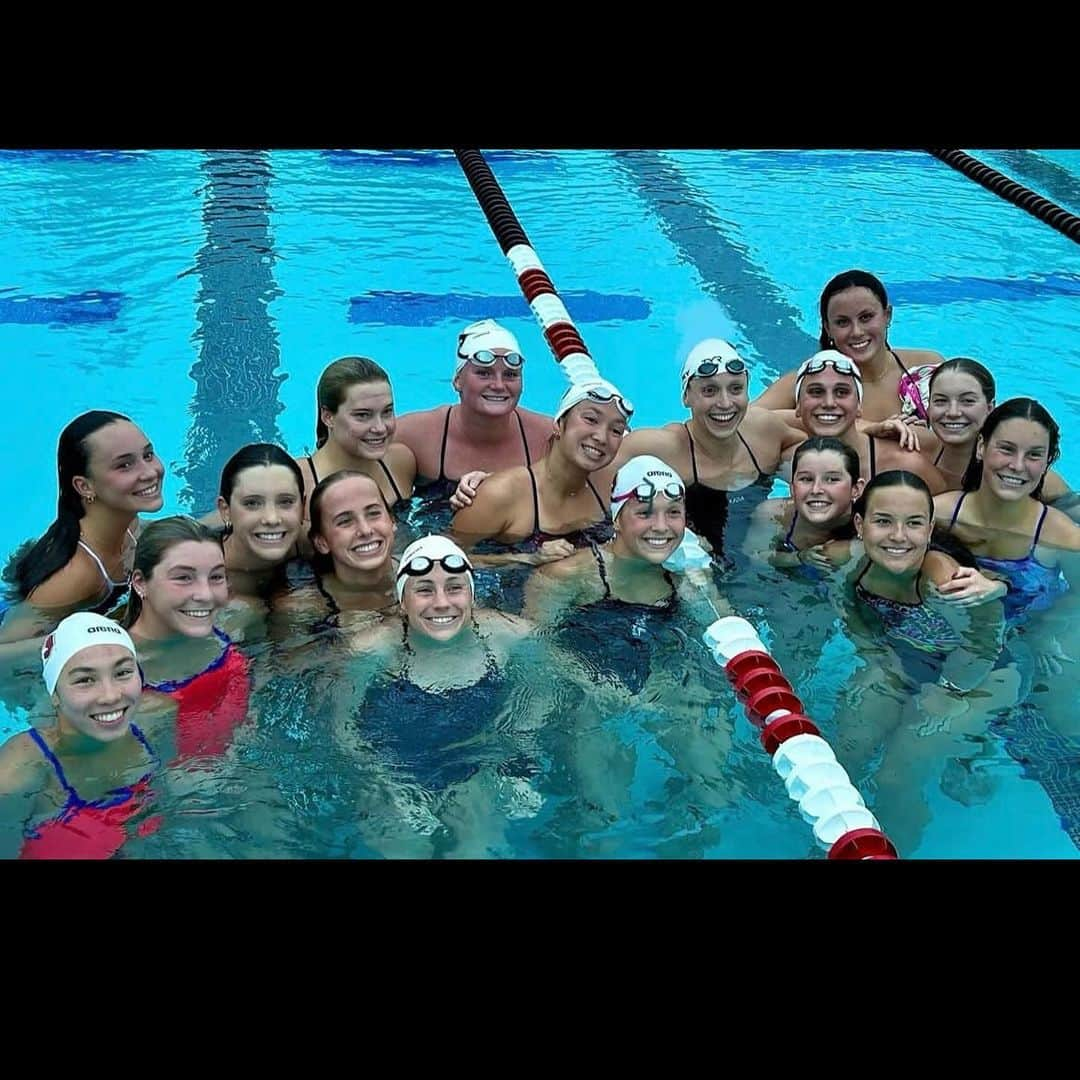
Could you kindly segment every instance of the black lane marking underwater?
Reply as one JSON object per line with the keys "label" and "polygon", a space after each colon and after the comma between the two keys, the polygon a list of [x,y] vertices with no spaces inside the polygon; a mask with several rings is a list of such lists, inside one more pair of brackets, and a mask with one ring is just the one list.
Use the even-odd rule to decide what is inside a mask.
{"label": "black lane marking underwater", "polygon": [[197,387],[190,409],[193,417],[186,444],[186,465],[179,472],[186,483],[180,497],[199,514],[213,508],[223,463],[244,444],[255,442],[282,443],[276,419],[284,407],[278,400],[279,386],[288,375],[275,373],[280,361],[277,333],[267,305],[281,294],[272,274],[275,257],[270,226],[268,188],[271,175],[270,156],[264,151],[217,151],[205,153],[201,166],[206,176],[203,210],[205,241],[196,256],[195,269],[201,281],[196,299],[198,358],[190,371]]}
{"label": "black lane marking underwater", "polygon": [[655,151],[615,151],[614,160],[632,182],[634,191],[654,214],[663,233],[700,275],[704,291],[719,303],[743,329],[763,363],[768,382],[819,350],[818,341],[802,329],[803,314],[787,302],[769,276],[753,262],[746,249],[723,224],[704,196],[692,187],[677,167]]}

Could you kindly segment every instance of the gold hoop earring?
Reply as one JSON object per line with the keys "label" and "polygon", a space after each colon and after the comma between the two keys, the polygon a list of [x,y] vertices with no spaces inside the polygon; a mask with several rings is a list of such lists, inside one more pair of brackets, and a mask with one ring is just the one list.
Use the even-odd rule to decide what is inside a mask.
{"label": "gold hoop earring", "polygon": [[88,494],[84,496],[84,500],[89,506],[95,502],[96,496],[92,494]]}

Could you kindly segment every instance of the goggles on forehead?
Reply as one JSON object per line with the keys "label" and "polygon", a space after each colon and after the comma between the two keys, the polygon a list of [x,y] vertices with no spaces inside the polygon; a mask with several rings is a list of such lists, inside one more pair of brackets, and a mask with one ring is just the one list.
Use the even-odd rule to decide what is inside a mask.
{"label": "goggles on forehead", "polygon": [[459,350],[457,354],[458,358],[483,367],[491,367],[501,358],[509,369],[517,369],[521,367],[524,361],[523,355],[515,351],[511,351],[502,356],[486,349],[480,349],[468,355]]}
{"label": "goggles on forehead", "polygon": [[685,497],[685,487],[681,482],[671,481],[658,488],[651,480],[645,479],[626,493],[612,497],[612,502],[621,502],[635,497],[641,502],[651,502],[658,492],[665,495],[671,502]]}
{"label": "goggles on forehead", "polygon": [[467,559],[460,555],[450,553],[438,559],[433,559],[429,556],[417,555],[399,567],[398,578],[404,575],[413,576],[422,576],[431,572],[435,565],[439,565],[448,573],[456,574],[473,570]]}

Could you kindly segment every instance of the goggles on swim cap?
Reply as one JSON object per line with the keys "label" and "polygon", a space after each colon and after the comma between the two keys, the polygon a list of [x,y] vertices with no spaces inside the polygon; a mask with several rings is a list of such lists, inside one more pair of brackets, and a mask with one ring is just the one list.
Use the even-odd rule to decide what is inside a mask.
{"label": "goggles on swim cap", "polygon": [[669,500],[674,501],[685,497],[685,487],[681,482],[675,481],[668,482],[659,488],[650,480],[645,479],[628,492],[612,497],[611,501],[615,503],[624,501],[634,497],[643,502],[651,502],[658,492],[666,496]]}
{"label": "goggles on swim cap", "polygon": [[832,367],[837,374],[854,378],[858,395],[861,402],[863,392],[861,372],[854,361],[835,350],[825,350],[804,361],[797,370],[795,384],[795,397],[798,398],[800,390],[806,376],[820,373],[827,367]]}
{"label": "goggles on swim cap", "polygon": [[464,556],[451,553],[436,559],[423,555],[416,555],[407,563],[403,563],[398,570],[398,578],[403,575],[414,576],[422,576],[429,573],[438,564],[448,573],[457,574],[472,570],[470,563]]}
{"label": "goggles on swim cap", "polygon": [[482,349],[470,354],[466,354],[459,351],[457,355],[461,359],[483,367],[491,367],[501,358],[509,369],[517,369],[521,367],[524,361],[523,355],[514,351],[509,352],[501,356],[487,349]]}
{"label": "goggles on swim cap", "polygon": [[602,404],[614,403],[628,422],[634,413],[633,403],[625,397],[610,383],[600,381],[595,383],[573,385],[565,392],[554,418],[558,420],[574,406],[588,399]]}

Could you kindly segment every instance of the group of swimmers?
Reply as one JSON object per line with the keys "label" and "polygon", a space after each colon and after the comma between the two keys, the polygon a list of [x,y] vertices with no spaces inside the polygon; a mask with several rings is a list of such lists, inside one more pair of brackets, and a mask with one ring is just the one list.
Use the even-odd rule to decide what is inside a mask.
{"label": "group of swimmers", "polygon": [[[709,338],[688,351],[680,376],[687,421],[631,430],[634,406],[614,383],[598,377],[569,386],[550,416],[520,408],[526,360],[514,335],[491,319],[471,324],[456,339],[453,404],[396,417],[390,377],[373,361],[353,356],[330,363],[318,381],[315,450],[298,458],[271,444],[241,446],[223,468],[216,506],[200,520],[182,515],[141,522],[163,506],[164,467],[140,426],[118,412],[92,411],[73,419],[58,439],[58,517],[41,538],[16,553],[7,571],[13,599],[0,628],[0,660],[15,674],[40,655],[50,715],[0,748],[0,796],[8,807],[9,855],[102,857],[116,853],[160,763],[211,762],[225,754],[246,720],[260,673],[243,643],[264,635],[275,611],[299,625],[335,627],[358,664],[349,690],[362,705],[336,722],[337,743],[348,748],[379,733],[378,751],[446,786],[469,781],[431,763],[432,743],[467,738],[516,649],[539,629],[564,629],[584,612],[606,611],[606,639],[554,638],[548,660],[566,670],[568,653],[607,654],[609,679],[631,700],[663,673],[649,654],[650,627],[681,612],[701,625],[729,610],[724,595],[735,555],[795,575],[833,594],[855,636],[866,630],[865,654],[889,656],[854,680],[842,715],[839,744],[854,769],[879,755],[879,799],[936,752],[927,736],[973,730],[1029,694],[1060,718],[1044,679],[1070,658],[1048,610],[1066,615],[1080,538],[1075,495],[1051,467],[1061,452],[1059,427],[1043,405],[1026,397],[997,403],[993,375],[975,360],[888,345],[892,309],[879,279],[855,269],[830,280],[820,297],[821,349],[749,402],[750,365],[729,342]],[[712,554],[714,574],[684,574],[678,557],[692,532]],[[427,529],[403,548],[405,511]],[[790,482],[790,498],[768,499],[774,476]],[[393,674],[380,698],[366,692],[380,674]],[[151,831],[158,820],[144,814],[137,828]]]}

